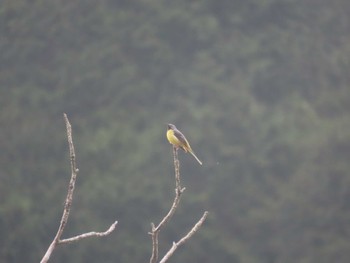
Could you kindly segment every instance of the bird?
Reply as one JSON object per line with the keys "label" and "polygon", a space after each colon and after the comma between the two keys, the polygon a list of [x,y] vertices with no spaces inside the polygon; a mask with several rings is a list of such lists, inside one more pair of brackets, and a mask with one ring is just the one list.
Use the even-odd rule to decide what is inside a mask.
{"label": "bird", "polygon": [[175,125],[171,124],[167,124],[167,133],[166,133],[169,143],[173,145],[174,147],[179,148],[180,148],[186,152],[188,152],[197,160],[200,165],[202,165],[202,163],[199,159],[195,154],[192,149],[188,141],[184,135],[177,129]]}

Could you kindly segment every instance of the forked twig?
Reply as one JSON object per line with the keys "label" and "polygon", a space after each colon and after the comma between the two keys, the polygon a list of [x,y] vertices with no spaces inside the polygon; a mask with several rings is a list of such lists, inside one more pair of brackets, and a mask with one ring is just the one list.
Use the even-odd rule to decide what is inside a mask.
{"label": "forked twig", "polygon": [[[158,239],[159,233],[162,227],[170,220],[178,206],[182,194],[185,190],[185,188],[182,188],[181,185],[179,164],[178,153],[178,148],[173,145],[173,150],[175,173],[175,197],[172,205],[169,211],[166,215],[156,227],[152,222],[151,227],[151,232],[149,233],[152,237],[152,254],[150,259],[150,263],[156,263],[158,260],[159,249],[158,251],[159,244]],[[173,244],[172,248],[166,253],[161,262],[166,262],[173,254],[177,248],[177,247],[181,245],[189,239],[200,227],[205,220],[207,216],[208,212],[206,211],[201,218],[192,229],[189,233],[178,242]]]}

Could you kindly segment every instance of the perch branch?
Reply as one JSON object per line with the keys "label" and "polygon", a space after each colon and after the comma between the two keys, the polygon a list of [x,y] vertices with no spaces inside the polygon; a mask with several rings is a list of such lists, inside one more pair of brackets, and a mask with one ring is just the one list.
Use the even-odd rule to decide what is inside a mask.
{"label": "perch branch", "polygon": [[152,254],[150,259],[150,263],[154,263],[157,262],[158,258],[158,239],[159,233],[161,229],[171,218],[175,212],[176,209],[180,201],[181,196],[182,194],[185,190],[185,188],[181,188],[180,175],[179,169],[178,150],[176,147],[173,147],[174,164],[175,168],[175,182],[176,186],[175,191],[175,197],[172,205],[169,211],[166,216],[162,219],[160,223],[156,226],[152,223],[151,226],[152,229],[150,233],[149,233],[152,237]]}
{"label": "perch branch", "polygon": [[91,232],[79,235],[79,236],[61,240],[61,237],[68,220],[73,198],[73,194],[75,187],[76,178],[79,171],[76,165],[76,158],[74,146],[72,136],[72,130],[71,125],[66,114],[64,114],[64,118],[66,126],[70,157],[71,171],[71,177],[68,188],[67,196],[65,202],[63,214],[60,223],[57,233],[42,259],[40,263],[47,263],[52,253],[57,246],[57,245],[62,244],[68,243],[80,240],[84,238],[95,236],[99,237],[101,236],[105,236],[111,233],[116,227],[117,221],[113,223],[107,231],[103,232]]}
{"label": "perch branch", "polygon": [[175,197],[172,205],[167,215],[166,215],[155,229],[156,232],[159,232],[162,227],[169,221],[175,212],[176,209],[180,201],[181,196],[182,194],[185,190],[185,188],[181,188],[180,176],[179,167],[178,152],[177,148],[173,147],[174,160],[175,172],[175,178],[176,184],[175,193]]}
{"label": "perch branch", "polygon": [[[158,255],[159,253],[158,248],[159,244],[158,239],[159,233],[162,227],[170,220],[178,206],[182,194],[185,190],[185,188],[182,188],[181,185],[179,164],[178,153],[178,148],[173,145],[173,150],[175,173],[175,197],[172,205],[167,215],[162,219],[160,223],[156,227],[152,222],[151,226],[152,230],[149,234],[152,236],[152,255],[150,259],[150,263],[156,263],[158,259]],[[172,256],[176,249],[188,240],[201,226],[205,220],[208,214],[206,210],[203,215],[200,219],[186,235],[177,242],[174,242],[173,245],[161,260],[160,263],[164,263]]]}

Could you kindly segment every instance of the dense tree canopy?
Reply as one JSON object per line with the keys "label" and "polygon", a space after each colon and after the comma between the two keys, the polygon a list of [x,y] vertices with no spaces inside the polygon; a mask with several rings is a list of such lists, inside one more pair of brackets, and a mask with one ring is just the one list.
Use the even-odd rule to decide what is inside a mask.
{"label": "dense tree canopy", "polygon": [[183,182],[187,189],[175,218],[161,236],[161,250],[165,251],[198,219],[204,209],[210,212],[206,223],[198,234],[175,255],[171,262],[348,262],[350,255],[349,227],[350,217],[350,74],[350,1],[307,0],[303,1],[279,0],[170,1],[152,0],[129,1],[123,0],[66,0],[47,1],[4,0],[0,6],[0,120],[1,124],[0,155],[0,262],[38,262],[52,239],[58,226],[70,173],[63,113],[67,113],[73,126],[73,132],[80,172],[71,217],[65,233],[67,237],[81,232],[103,230],[115,220],[119,221],[118,229],[109,238],[85,240],[78,244],[62,247],[54,253],[51,262],[146,262],[151,254],[150,223],[159,220],[169,208],[174,192],[171,148],[165,138],[166,123],[173,122],[185,133],[204,165],[200,167],[190,156],[180,153]]}

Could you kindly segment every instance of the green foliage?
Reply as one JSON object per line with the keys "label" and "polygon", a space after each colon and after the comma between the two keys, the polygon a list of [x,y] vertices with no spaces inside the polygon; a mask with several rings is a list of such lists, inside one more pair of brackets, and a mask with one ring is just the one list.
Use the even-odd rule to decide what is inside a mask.
{"label": "green foliage", "polygon": [[5,0],[0,7],[0,121],[1,125],[0,142],[0,260],[6,262],[38,262],[51,241],[59,224],[70,173],[66,134],[62,115],[65,111],[72,122],[79,172],[72,213],[64,237],[93,230],[102,231],[115,220],[119,221],[117,231],[105,239],[84,240],[78,244],[61,247],[53,254],[52,262],[139,262],[148,260],[151,252],[150,222],[158,222],[170,207],[174,193],[174,184],[171,148],[165,138],[166,123],[173,122],[185,133],[204,165],[200,168],[190,155],[180,154],[182,180],[187,189],[174,219],[161,234],[161,250],[163,254],[207,209],[211,213],[202,229],[172,258],[172,262],[347,262],[349,257],[347,227],[350,217],[349,196],[350,114],[348,13],[350,9],[348,1],[292,1],[288,0],[206,1],[109,1],[41,1]]}

